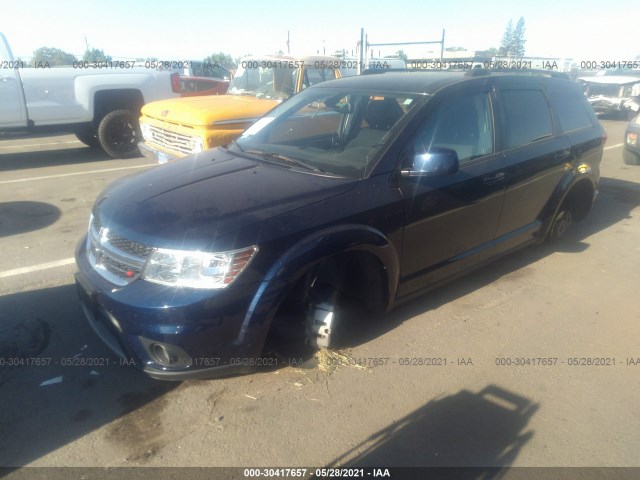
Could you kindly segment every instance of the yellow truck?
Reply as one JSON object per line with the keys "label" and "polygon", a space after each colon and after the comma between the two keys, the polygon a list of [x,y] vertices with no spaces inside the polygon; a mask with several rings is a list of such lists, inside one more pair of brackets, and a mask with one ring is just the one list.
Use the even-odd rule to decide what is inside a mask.
{"label": "yellow truck", "polygon": [[308,87],[323,81],[340,78],[340,58],[319,56],[297,58],[286,56],[269,56],[265,57],[249,57],[242,59],[225,95],[216,95],[174,99],[148,103],[142,109],[140,123],[143,140],[139,145],[143,154],[162,163],[228,143],[239,136],[249,126],[283,100]]}

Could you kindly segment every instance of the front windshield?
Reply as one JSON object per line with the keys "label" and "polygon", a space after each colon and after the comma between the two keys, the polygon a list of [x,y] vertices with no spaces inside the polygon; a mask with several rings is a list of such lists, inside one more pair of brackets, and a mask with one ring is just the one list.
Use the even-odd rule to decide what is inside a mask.
{"label": "front windshield", "polygon": [[297,73],[296,69],[278,66],[276,62],[245,61],[240,65],[229,86],[228,93],[237,95],[242,94],[255,96],[260,98],[264,98],[280,100],[286,99],[295,93],[295,89]]}
{"label": "front windshield", "polygon": [[416,94],[404,94],[351,90],[313,88],[303,92],[276,108],[249,128],[237,141],[237,146],[247,153],[263,153],[270,160],[277,161],[283,159],[297,161],[318,171],[353,178],[363,178],[369,166],[378,160],[379,154],[396,136],[404,118],[421,102],[421,96]]}

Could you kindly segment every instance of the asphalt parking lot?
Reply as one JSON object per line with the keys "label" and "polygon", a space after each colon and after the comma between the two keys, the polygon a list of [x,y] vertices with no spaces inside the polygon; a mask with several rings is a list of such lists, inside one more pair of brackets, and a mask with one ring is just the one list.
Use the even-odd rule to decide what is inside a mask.
{"label": "asphalt parking lot", "polygon": [[[525,466],[640,466],[640,294],[640,167],[626,166],[621,159],[625,121],[602,120],[609,137],[603,159],[600,193],[591,215],[557,246],[542,245],[521,251],[397,309],[354,338],[331,370],[308,365],[266,369],[251,375],[205,381],[166,383],[152,380],[113,357],[86,324],[75,293],[73,251],[86,228],[92,200],[111,180],[152,167],[148,159],[112,160],[69,136],[0,138],[0,380],[0,466],[319,466],[334,465]],[[79,365],[78,358],[103,359],[99,364]],[[38,359],[27,365],[11,359]]]}

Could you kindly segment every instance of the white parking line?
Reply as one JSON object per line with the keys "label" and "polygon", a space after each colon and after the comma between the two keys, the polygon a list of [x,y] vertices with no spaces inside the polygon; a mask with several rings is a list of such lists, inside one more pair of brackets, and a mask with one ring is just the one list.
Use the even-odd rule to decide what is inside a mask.
{"label": "white parking line", "polygon": [[151,164],[146,164],[134,166],[121,167],[108,169],[94,170],[80,172],[76,172],[63,174],[59,174],[44,176],[0,181],[0,184],[4,184],[19,183],[23,182],[47,179],[58,178],[64,177],[98,173],[118,171],[132,169],[138,169],[156,165],[158,164],[153,163]]}
{"label": "white parking line", "polygon": [[75,258],[66,258],[66,259],[45,263],[28,267],[19,268],[5,271],[0,273],[0,278],[5,278],[9,277],[33,272],[72,264],[75,262]]}
{"label": "white parking line", "polygon": [[6,146],[0,146],[0,149],[10,149],[26,147],[50,146],[54,145],[69,144],[80,144],[81,142],[77,140],[71,141],[64,141],[47,143],[29,144],[21,144]]}
{"label": "white parking line", "polygon": [[625,143],[621,143],[619,144],[613,145],[605,147],[604,148],[605,152],[607,150],[610,150],[616,148],[622,147],[624,144]]}

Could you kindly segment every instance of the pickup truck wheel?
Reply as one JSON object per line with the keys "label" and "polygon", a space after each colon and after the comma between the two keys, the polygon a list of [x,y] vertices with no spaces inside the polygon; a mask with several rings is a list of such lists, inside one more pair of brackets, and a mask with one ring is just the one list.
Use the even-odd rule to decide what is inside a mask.
{"label": "pickup truck wheel", "polygon": [[90,147],[100,147],[100,142],[96,135],[95,131],[88,128],[84,130],[75,131],[75,135],[79,141]]}
{"label": "pickup truck wheel", "polygon": [[138,143],[141,139],[141,135],[138,118],[137,114],[129,110],[115,110],[106,115],[100,122],[98,129],[98,137],[100,144],[107,154],[115,158],[129,158],[139,155]]}
{"label": "pickup truck wheel", "polygon": [[313,273],[308,287],[306,317],[305,322],[307,343],[316,348],[326,348],[335,343],[336,335],[339,331],[341,318],[343,313],[340,304],[341,298],[342,276],[337,262],[331,260],[322,264],[320,268]]}

